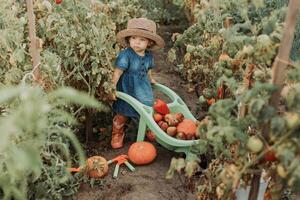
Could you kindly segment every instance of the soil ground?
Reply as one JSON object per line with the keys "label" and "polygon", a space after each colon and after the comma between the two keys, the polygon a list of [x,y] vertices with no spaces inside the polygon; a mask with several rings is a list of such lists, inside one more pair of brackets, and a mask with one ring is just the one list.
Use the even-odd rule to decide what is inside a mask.
{"label": "soil ground", "polygon": [[[103,180],[102,184],[96,184],[92,189],[88,184],[82,185],[79,191],[73,199],[78,200],[151,200],[172,200],[188,200],[195,199],[195,195],[190,187],[183,174],[175,174],[174,178],[170,180],[164,179],[172,157],[177,157],[180,155],[167,150],[158,144],[155,144],[158,152],[157,157],[153,163],[143,166],[135,166],[136,171],[132,172],[125,166],[121,166],[118,178],[113,180],[112,176],[115,164],[111,164],[109,167],[109,173]],[[185,83],[180,77],[178,73],[174,72],[174,68],[175,66],[167,61],[167,53],[171,46],[171,37],[173,33],[181,31],[183,29],[177,27],[161,26],[159,34],[166,40],[166,46],[164,50],[159,51],[154,54],[156,65],[154,72],[154,78],[160,83],[167,86],[176,92],[186,103],[194,115],[195,113],[195,106],[197,101],[197,97],[195,93],[188,93]],[[126,135],[124,148],[117,150],[112,150],[109,146],[109,135],[93,145],[89,145],[87,152],[87,156],[99,155],[104,157],[108,160],[122,154],[126,154],[130,145],[135,141],[136,135],[131,133]],[[136,132],[137,123],[130,123],[129,132]],[[160,95],[155,93],[157,98]]]}

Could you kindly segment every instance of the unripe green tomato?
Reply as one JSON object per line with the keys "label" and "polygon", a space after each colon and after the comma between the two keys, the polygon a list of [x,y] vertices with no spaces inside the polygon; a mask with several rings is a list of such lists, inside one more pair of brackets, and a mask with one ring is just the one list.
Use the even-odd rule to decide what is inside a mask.
{"label": "unripe green tomato", "polygon": [[280,164],[278,164],[276,170],[278,174],[281,178],[286,178],[287,177],[287,173],[283,166]]}
{"label": "unripe green tomato", "polygon": [[296,182],[296,178],[295,177],[291,177],[288,181],[288,186],[292,187],[295,183]]}
{"label": "unripe green tomato", "polygon": [[263,71],[258,69],[259,70],[255,70],[254,72],[254,76],[255,78],[260,80],[264,78],[264,72]]}
{"label": "unripe green tomato", "polygon": [[198,100],[200,104],[206,103],[206,100],[204,96],[202,95],[201,95]]}
{"label": "unripe green tomato", "polygon": [[196,48],[196,47],[191,45],[187,45],[186,49],[188,53],[192,53]]}
{"label": "unripe green tomato", "polygon": [[299,127],[300,123],[300,115],[298,113],[286,112],[284,117],[288,128],[292,130],[293,130]]}
{"label": "unripe green tomato", "polygon": [[251,136],[248,140],[247,145],[248,148],[251,152],[256,153],[260,152],[263,148],[263,143],[259,138],[255,136]]}
{"label": "unripe green tomato", "polygon": [[225,68],[224,73],[227,77],[231,77],[233,74],[232,70],[230,69],[226,69]]}

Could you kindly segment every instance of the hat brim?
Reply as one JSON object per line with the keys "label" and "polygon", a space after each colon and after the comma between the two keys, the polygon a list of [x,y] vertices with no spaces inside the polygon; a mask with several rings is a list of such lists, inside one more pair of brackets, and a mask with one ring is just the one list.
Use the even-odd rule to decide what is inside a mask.
{"label": "hat brim", "polygon": [[164,47],[165,45],[165,43],[163,39],[158,35],[154,33],[149,32],[149,31],[138,29],[125,29],[121,31],[117,34],[117,42],[119,42],[123,47],[127,46],[126,36],[127,37],[136,35],[147,38],[155,42],[155,44],[150,48],[148,49],[153,50],[157,50]]}

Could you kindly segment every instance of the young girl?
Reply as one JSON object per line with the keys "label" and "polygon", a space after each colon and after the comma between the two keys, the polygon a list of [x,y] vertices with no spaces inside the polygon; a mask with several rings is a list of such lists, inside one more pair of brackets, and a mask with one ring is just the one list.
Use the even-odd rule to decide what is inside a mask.
{"label": "young girl", "polygon": [[[117,35],[117,41],[122,45],[128,47],[119,52],[115,63],[116,67],[113,76],[113,81],[117,90],[128,94],[135,98],[145,105],[152,106],[154,101],[152,92],[151,83],[156,83],[151,74],[151,70],[154,66],[153,55],[149,50],[156,50],[164,47],[164,41],[160,36],[156,34],[156,23],[146,18],[135,18],[128,21],[127,29],[120,31]],[[113,104],[113,109],[116,114],[113,119],[111,144],[112,148],[120,148],[123,146],[124,130],[124,126],[129,116],[135,118],[139,117],[138,113],[127,103],[120,99],[116,99],[115,93],[112,99],[116,101]]]}

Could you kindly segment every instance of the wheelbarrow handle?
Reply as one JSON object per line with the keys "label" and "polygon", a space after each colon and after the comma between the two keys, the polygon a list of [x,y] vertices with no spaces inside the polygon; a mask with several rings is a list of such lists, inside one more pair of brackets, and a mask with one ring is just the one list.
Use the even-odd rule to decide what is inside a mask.
{"label": "wheelbarrow handle", "polygon": [[124,162],[127,167],[132,171],[135,171],[135,168],[127,161],[125,162]]}
{"label": "wheelbarrow handle", "polygon": [[118,176],[119,168],[119,164],[116,164],[115,169],[113,174],[113,178],[117,178]]}
{"label": "wheelbarrow handle", "polygon": [[68,168],[66,169],[70,172],[80,172],[81,170],[81,168],[79,167],[77,168]]}

